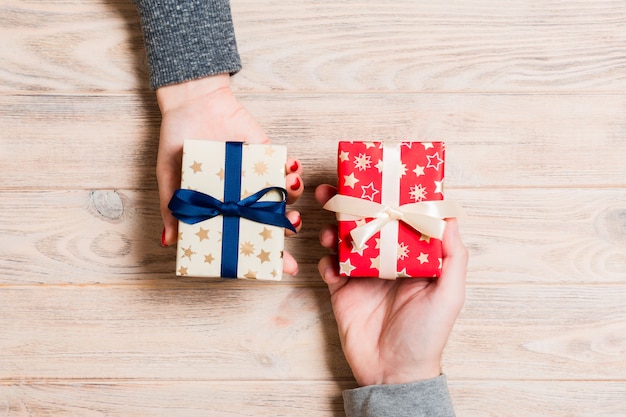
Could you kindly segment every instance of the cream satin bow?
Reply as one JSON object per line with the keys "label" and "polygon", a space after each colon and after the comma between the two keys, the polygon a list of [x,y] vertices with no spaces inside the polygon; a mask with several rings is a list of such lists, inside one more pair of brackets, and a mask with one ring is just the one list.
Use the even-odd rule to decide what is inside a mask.
{"label": "cream satin bow", "polygon": [[356,248],[362,248],[368,240],[388,223],[394,221],[401,221],[423,234],[441,240],[445,229],[445,218],[456,217],[461,214],[461,208],[456,202],[448,200],[428,201],[407,204],[396,207],[391,207],[359,198],[341,195],[336,195],[325,204],[323,208],[337,213],[338,220],[356,220],[364,218],[373,218],[373,220],[355,228],[350,233]]}

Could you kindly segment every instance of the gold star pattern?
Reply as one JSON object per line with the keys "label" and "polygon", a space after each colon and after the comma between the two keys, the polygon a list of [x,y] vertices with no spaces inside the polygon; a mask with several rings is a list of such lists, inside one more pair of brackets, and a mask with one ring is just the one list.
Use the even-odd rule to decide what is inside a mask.
{"label": "gold star pattern", "polygon": [[268,169],[266,162],[260,161],[254,165],[254,171],[258,176],[262,176],[266,174]]}
{"label": "gold star pattern", "polygon": [[200,241],[207,240],[209,239],[208,232],[209,234],[209,230],[208,229],[204,229],[201,227],[200,227],[198,232],[194,235],[197,235]]}
{"label": "gold star pattern", "polygon": [[379,269],[380,267],[380,256],[378,256],[374,258],[370,258],[370,268],[375,269]]}
{"label": "gold star pattern", "polygon": [[247,241],[242,244],[241,243],[240,251],[242,255],[248,256],[252,255],[254,252],[254,245],[252,244],[248,241]]}
{"label": "gold star pattern", "polygon": [[194,174],[200,172],[202,172],[202,163],[198,163],[198,162],[194,160],[194,163],[189,167],[193,170]]}
{"label": "gold star pattern", "polygon": [[422,241],[427,242],[425,243],[430,243],[430,239],[431,239],[428,235],[422,234],[421,235],[419,240]]}
{"label": "gold star pattern", "polygon": [[261,262],[262,263],[266,262],[270,262],[270,256],[271,252],[267,252],[263,250],[261,250],[259,254],[257,256]]}
{"label": "gold star pattern", "polygon": [[[239,261],[239,278],[279,280],[282,274],[282,231],[268,225],[259,224],[254,226],[242,228],[238,243]],[[214,276],[219,273],[220,261],[220,247],[223,236],[219,225],[210,223],[202,223],[195,225],[182,224],[180,228],[176,271],[177,275],[198,276]],[[280,146],[267,146],[259,147],[255,146],[243,152],[247,152],[242,159],[241,186],[243,198],[263,188],[279,185],[284,186],[285,164],[286,151]],[[218,197],[225,181],[225,166],[221,163],[215,163],[210,159],[210,155],[221,155],[223,151],[217,147],[205,147],[205,141],[190,141],[192,146],[187,146],[182,173],[187,179],[180,188],[193,189]],[[268,195],[267,200],[274,199],[273,195]]]}
{"label": "gold star pattern", "polygon": [[182,250],[183,248],[183,253],[182,257],[186,257],[190,260],[193,255],[197,253],[191,249],[191,244],[189,247],[185,249],[183,246]]}
{"label": "gold star pattern", "polygon": [[263,241],[265,241],[272,238],[272,230],[271,230],[266,227],[264,227],[262,232],[258,233],[263,237]]}

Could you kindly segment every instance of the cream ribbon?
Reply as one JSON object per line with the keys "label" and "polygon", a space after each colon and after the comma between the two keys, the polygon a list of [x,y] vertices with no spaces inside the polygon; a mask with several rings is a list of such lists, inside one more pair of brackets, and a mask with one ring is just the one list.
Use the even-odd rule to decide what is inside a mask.
{"label": "cream ribbon", "polygon": [[357,249],[362,248],[369,239],[383,228],[387,223],[400,221],[410,226],[422,234],[441,240],[445,229],[445,218],[458,217],[461,213],[461,208],[456,202],[449,200],[425,201],[407,204],[396,207],[392,207],[359,198],[341,195],[335,195],[324,205],[324,209],[336,212],[338,220],[357,220],[365,218],[373,218],[373,220],[357,227],[350,232],[354,244]]}

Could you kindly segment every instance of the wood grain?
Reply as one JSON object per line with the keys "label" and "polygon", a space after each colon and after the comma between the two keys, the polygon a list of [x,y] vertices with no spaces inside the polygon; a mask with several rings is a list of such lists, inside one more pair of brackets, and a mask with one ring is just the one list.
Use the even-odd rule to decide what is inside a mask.
{"label": "wood grain", "polygon": [[[0,380],[11,381],[50,379],[123,379],[192,381],[197,380],[332,380],[351,379],[351,373],[343,357],[329,301],[328,291],[324,288],[275,286],[239,288],[221,284],[181,285],[175,288],[151,283],[144,286],[75,286],[1,287],[0,326],[3,330],[0,340]],[[444,356],[444,370],[456,379],[505,380],[601,380],[624,381],[626,377],[626,311],[624,307],[626,287],[605,285],[507,286],[470,286],[465,308],[459,319]]]}
{"label": "wood grain", "polygon": [[[446,3],[403,0],[385,4],[372,0],[346,3],[327,1],[298,0],[287,3],[274,1],[232,0],[233,17],[245,70],[235,79],[239,91],[269,92],[284,91],[312,92],[437,91],[523,92],[534,91],[626,91],[626,47],[626,10],[620,0],[588,1],[508,1],[506,7],[496,0]],[[0,74],[0,91],[131,91],[147,88],[145,65],[137,14],[130,2],[117,0],[109,2],[75,0],[66,2],[5,0],[0,7],[0,37],[11,47],[0,49],[3,70]]]}
{"label": "wood grain", "polygon": [[446,140],[446,197],[460,201],[467,211],[460,227],[470,255],[466,303],[444,353],[444,366],[458,417],[518,417],[623,417],[626,413],[626,193],[626,8],[622,0],[530,0],[419,1],[321,1],[231,0],[243,71],[231,79],[235,93],[277,143],[286,144],[304,165],[307,190],[295,207],[301,211],[305,229],[286,246],[300,262],[300,274],[276,283],[174,278],[174,250],[159,247],[161,227],[154,172],[160,119],[153,92],[148,89],[148,73],[136,9],[128,0],[5,0],[0,3],[0,359],[0,416],[343,416],[341,391],[356,386],[342,353],[327,289],[317,274],[316,261],[327,252],[316,242],[319,228],[334,218],[315,203],[312,189],[321,182],[334,182],[336,142],[341,139]]}
{"label": "wood grain", "polygon": [[[397,95],[314,95],[290,96],[264,95],[243,96],[242,101],[260,121],[275,142],[289,146],[290,152],[303,160],[306,184],[335,180],[336,141],[344,139],[375,138],[390,140],[445,140],[447,144],[447,187],[623,187],[626,182],[626,167],[622,161],[626,151],[626,96],[611,94],[536,95],[458,94],[401,94]],[[4,98],[6,105],[0,108],[0,131],[4,132],[0,162],[7,169],[0,179],[0,189],[154,189],[156,185],[154,174],[159,122],[158,111],[152,99],[142,96],[65,96],[10,96]]]}
{"label": "wood grain", "polygon": [[[174,285],[178,282],[200,282],[213,280],[183,279],[174,276],[174,248],[162,249],[159,239],[162,226],[155,191],[97,190],[93,191],[0,191],[0,250],[4,255],[0,260],[0,284],[124,284],[168,281]],[[626,195],[622,189],[501,189],[493,190],[467,189],[450,189],[446,196],[461,203],[466,212],[460,223],[471,257],[468,281],[473,284],[560,283],[623,283],[626,275]],[[287,248],[300,263],[300,275],[283,277],[284,283],[303,285],[323,285],[317,273],[317,261],[328,252],[318,244],[318,231],[324,224],[334,222],[333,216],[319,207],[309,189],[296,207],[302,212],[303,229],[297,236],[287,239]],[[250,283],[237,283],[247,288]]]}
{"label": "wood grain", "polygon": [[[343,415],[341,398],[337,394],[338,390],[355,387],[351,382],[290,381],[286,382],[248,381],[227,382],[193,381],[130,382],[113,380],[76,383],[60,381],[41,383],[0,384],[0,413],[14,417],[41,416],[68,417],[78,415],[86,417],[97,416],[125,417],[131,414],[138,417],[195,417],[200,414],[204,416],[293,416],[296,411],[298,416],[334,417]],[[454,399],[463,398],[462,402],[456,401],[456,416],[461,417],[486,417],[496,415],[500,417],[535,417],[540,414],[553,417],[623,417],[626,407],[622,399],[626,393],[623,382],[602,381],[587,383],[564,381],[526,381],[522,382],[465,380],[451,382],[450,390]]]}
{"label": "wood grain", "polygon": [[159,417],[238,416],[293,416],[295,411],[300,416],[331,417],[343,414],[343,404],[337,390],[346,387],[353,387],[347,382],[332,383],[312,381],[266,382],[261,381],[215,382],[200,381],[186,382],[169,381],[142,383],[123,381],[99,381],[82,383],[66,382],[56,382],[0,386],[0,413],[13,417],[40,416],[68,417],[79,415],[85,417],[99,416],[122,417],[132,416]]}

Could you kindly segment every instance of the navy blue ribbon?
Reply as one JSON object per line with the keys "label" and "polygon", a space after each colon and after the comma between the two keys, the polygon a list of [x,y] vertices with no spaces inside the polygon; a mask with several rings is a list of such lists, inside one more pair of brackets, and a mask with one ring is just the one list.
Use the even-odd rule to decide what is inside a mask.
{"label": "navy blue ribbon", "polygon": [[[237,278],[239,230],[239,218],[244,218],[261,223],[285,228],[297,232],[285,215],[287,192],[283,187],[267,187],[245,198],[240,201],[241,185],[241,160],[242,142],[226,142],[224,189],[224,202],[198,191],[181,189],[176,190],[168,206],[174,216],[179,220],[188,224],[194,224],[220,215],[223,216],[221,277]],[[279,192],[282,197],[281,201],[258,201],[272,191]]]}

